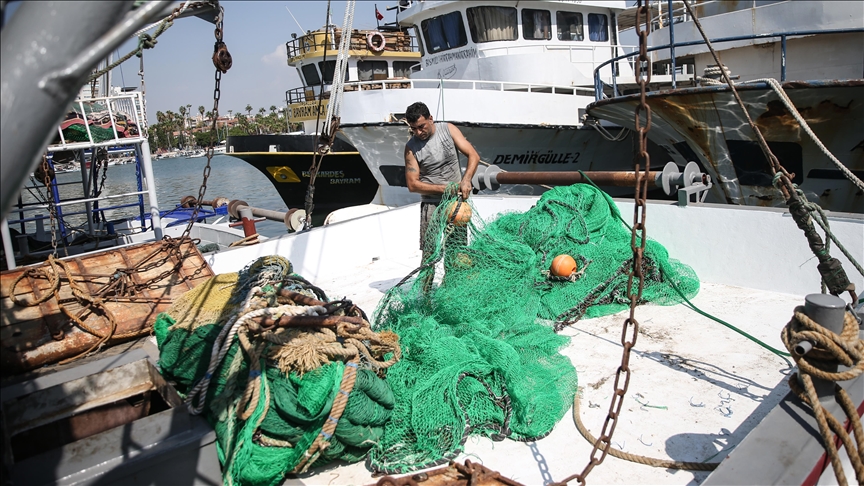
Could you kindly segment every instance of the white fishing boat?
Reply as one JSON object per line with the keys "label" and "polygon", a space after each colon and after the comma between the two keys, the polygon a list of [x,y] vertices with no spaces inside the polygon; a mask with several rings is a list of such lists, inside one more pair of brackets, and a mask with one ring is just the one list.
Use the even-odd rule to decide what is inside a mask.
{"label": "white fishing boat", "polygon": [[[315,176],[313,221],[319,226],[331,212],[348,207],[365,206],[372,202],[380,185],[355,147],[343,140],[331,140],[324,155],[319,153],[318,138],[323,131],[334,88],[342,84],[333,79],[344,31],[328,22],[324,27],[298,35],[286,42],[287,64],[296,70],[303,85],[285,90],[288,124],[302,124],[302,130],[291,133],[234,136],[228,137],[228,154],[246,162],[263,174],[277,189],[286,207],[305,212],[308,185],[313,182],[310,167],[319,159],[321,168]],[[378,30],[364,30],[352,29],[347,39],[348,47],[344,72],[346,81],[362,82],[377,79],[407,79],[410,68],[420,60],[420,52],[409,31],[392,25],[384,25]],[[344,90],[371,89],[348,83]],[[365,208],[350,211],[369,211]]]}
{"label": "white fishing boat", "polygon": [[[864,212],[864,155],[860,134],[864,121],[864,64],[857,48],[864,40],[864,16],[860,5],[853,2],[773,1],[769,2],[699,2],[693,4],[695,14],[753,120],[759,126],[769,147],[795,177],[794,182],[807,194],[809,200],[833,211]],[[653,1],[650,22],[654,27],[649,36],[652,73],[647,103],[652,111],[652,139],[669,153],[675,162],[696,161],[715,182],[707,201],[746,205],[783,206],[783,198],[764,170],[769,165],[745,117],[688,9],[680,1]],[[607,78],[602,68],[595,73],[598,88],[597,101],[588,108],[589,115],[632,128],[638,88],[631,74]],[[635,18],[632,10],[622,14],[623,27],[632,28]]]}
{"label": "white fishing boat", "polygon": [[[688,169],[679,174],[670,169],[645,175],[652,185],[680,185],[678,202],[613,199],[586,185],[559,187],[540,196],[471,196],[472,214],[443,209],[428,236],[436,240],[436,256],[423,263],[417,246],[419,203],[204,256],[214,280],[198,279],[152,326],[156,335],[106,349],[78,361],[51,365],[24,375],[8,376],[6,370],[23,368],[86,332],[62,318],[54,299],[33,305],[36,296],[2,287],[3,393],[4,474],[14,484],[262,483],[273,484],[534,484],[587,482],[606,484],[818,484],[862,480],[860,426],[853,425],[864,409],[864,345],[861,320],[864,304],[855,293],[864,283],[864,214],[789,212],[783,209],[693,202],[693,195],[708,188],[705,177]],[[817,377],[810,405],[837,418],[841,447],[819,415],[788,390],[792,372]],[[15,15],[21,29],[43,18],[38,3]],[[802,333],[795,325],[811,318],[833,332]],[[572,254],[573,268],[559,274],[553,264],[564,250]],[[33,295],[50,287],[50,279],[21,279]],[[844,409],[833,400],[834,387],[845,389],[851,404]],[[448,239],[460,227],[469,233],[464,244]],[[306,347],[317,332],[328,350]],[[116,10],[106,29],[123,19],[129,8]],[[817,359],[830,373],[818,373],[805,364]],[[339,321],[330,331],[313,331],[309,326]],[[78,4],[64,12],[93,16]],[[23,97],[32,83],[13,85]],[[780,349],[794,354],[796,368]],[[818,293],[824,283],[832,295]]]}
{"label": "white fishing boat", "polygon": [[[402,77],[355,82],[353,78],[346,82],[339,133],[355,146],[371,168],[381,187],[376,204],[403,204],[419,201],[419,195],[409,193],[405,185],[403,148],[410,135],[403,119],[406,106],[418,101],[425,102],[435,120],[455,123],[478,152],[482,161],[509,171],[621,171],[633,155],[629,132],[605,123],[599,126],[584,123],[585,107],[593,101],[593,71],[606,61],[633,48],[620,45],[616,16],[626,8],[626,2],[408,2],[396,6],[398,25],[412,33],[420,48],[421,58]],[[601,77],[611,80],[612,72],[632,76],[632,67],[625,61],[603,67]],[[509,189],[516,194],[538,194],[544,190],[533,184]],[[662,165],[669,157],[653,143],[649,148],[655,161]],[[381,73],[390,72],[382,63]]]}

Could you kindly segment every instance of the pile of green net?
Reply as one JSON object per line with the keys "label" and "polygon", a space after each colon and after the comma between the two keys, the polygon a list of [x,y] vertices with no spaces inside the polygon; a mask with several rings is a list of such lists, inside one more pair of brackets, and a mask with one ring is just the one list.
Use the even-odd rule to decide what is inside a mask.
{"label": "pile of green net", "polygon": [[[340,389],[345,368],[352,365],[336,359],[306,373],[286,372],[275,363],[271,351],[278,351],[276,344],[263,343],[260,372],[251,368],[251,358],[235,339],[212,376],[203,413],[216,431],[218,452],[225,484],[277,485],[300,463],[328,420],[332,420],[331,407]],[[253,283],[262,285],[265,296],[274,290],[273,282],[279,281],[281,286],[326,301],[326,296],[295,274],[290,274],[290,263],[278,257],[264,257],[242,272],[217,275],[188,292],[165,313],[159,315],[154,326],[160,354],[159,365],[161,373],[184,395],[207,374],[214,343],[228,320],[240,311],[242,303]],[[394,406],[394,398],[387,384],[361,362],[346,406],[331,437],[326,437],[329,446],[307,462],[311,466],[325,464],[337,458],[355,463],[365,457],[368,449],[378,442]],[[239,418],[247,385],[256,376],[260,376],[260,385],[253,390],[261,399],[246,421]]]}
{"label": "pile of green net", "polygon": [[[388,370],[387,379],[395,398],[395,408],[378,444],[369,453],[368,466],[375,471],[405,472],[445,461],[461,452],[469,434],[529,441],[546,435],[571,406],[577,385],[576,371],[568,358],[558,353],[570,340],[556,333],[566,323],[617,312],[629,307],[627,283],[632,257],[630,230],[622,223],[614,202],[603,192],[585,184],[548,190],[526,213],[509,213],[485,224],[476,217],[465,227],[448,224],[448,208],[453,195],[445,196],[427,233],[427,244],[431,251],[416,278],[390,290],[374,313],[374,330],[391,330],[399,335],[404,358]],[[699,281],[690,267],[670,259],[664,247],[649,239],[645,247],[643,301],[668,306],[681,301],[670,281],[689,299],[698,292]],[[547,272],[554,257],[561,254],[571,255],[578,263],[580,273],[570,279],[556,278]]]}
{"label": "pile of green net", "polygon": [[[203,413],[216,430],[218,451],[226,484],[279,484],[287,474],[307,463],[317,467],[337,458],[351,462],[366,458],[369,470],[397,474],[439,464],[460,454],[469,435],[528,441],[546,436],[571,406],[577,389],[577,371],[561,351],[571,340],[557,332],[582,318],[616,313],[629,307],[627,280],[632,261],[631,234],[608,195],[588,185],[578,185],[550,190],[526,213],[508,213],[486,223],[475,217],[467,225],[456,226],[447,219],[452,194],[446,195],[427,232],[428,256],[414,276],[388,291],[375,312],[372,331],[398,337],[402,359],[388,369],[375,372],[368,360],[357,362],[357,382],[348,395],[346,408],[326,446],[309,461],[303,456],[325,431],[346,370],[355,363],[334,359],[304,374],[286,370],[272,353],[263,353],[258,374],[246,349],[233,342],[212,375]],[[254,284],[262,287],[266,296],[279,281],[326,302],[324,293],[290,271],[290,263],[279,257],[266,257],[239,273],[219,275],[193,289],[158,318],[155,327],[162,373],[185,395],[206,377],[215,342]],[[671,259],[661,245],[648,240],[642,267],[646,279],[641,301],[664,305],[680,302],[673,285],[689,299],[698,292],[699,282],[691,268]],[[548,271],[553,257],[568,253],[578,262],[578,273],[567,278],[551,276]],[[261,377],[253,392],[261,399],[250,416],[240,419],[247,384]],[[260,345],[283,356],[293,342]]]}

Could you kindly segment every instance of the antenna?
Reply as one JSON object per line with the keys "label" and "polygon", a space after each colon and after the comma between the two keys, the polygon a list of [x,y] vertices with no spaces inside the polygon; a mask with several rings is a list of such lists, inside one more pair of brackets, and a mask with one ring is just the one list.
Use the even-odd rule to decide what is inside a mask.
{"label": "antenna", "polygon": [[306,32],[302,27],[297,20],[293,15],[288,7],[286,5],[286,10],[287,10],[289,14],[298,26],[300,28],[301,32]]}

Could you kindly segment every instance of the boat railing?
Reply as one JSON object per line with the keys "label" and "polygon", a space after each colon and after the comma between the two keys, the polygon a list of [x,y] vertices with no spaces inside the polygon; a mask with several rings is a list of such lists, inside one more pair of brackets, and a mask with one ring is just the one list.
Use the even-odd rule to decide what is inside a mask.
{"label": "boat railing", "polygon": [[58,127],[58,136],[46,149],[51,152],[121,145],[139,144],[147,139],[147,122],[144,116],[143,99],[140,92],[133,92],[104,97],[99,97],[75,100],[66,118]]}
{"label": "boat railing", "polygon": [[[375,90],[410,89],[449,89],[542,93],[572,95],[580,94],[589,96],[594,93],[594,89],[589,87],[563,86],[547,84],[540,84],[504,81],[431,79],[413,79],[402,78],[394,79],[349,82],[344,85],[344,92]],[[301,87],[286,91],[286,99],[289,105],[330,99],[330,92],[316,93],[311,92],[311,87]]]}
{"label": "boat railing", "polygon": [[578,93],[592,93],[593,89],[585,87],[563,86],[505,81],[432,79],[394,79],[390,80],[377,80],[345,83],[345,91],[385,89],[453,89],[490,91],[509,91],[574,95]]}
{"label": "boat railing", "polygon": [[[864,32],[864,28],[848,28],[846,29],[829,29],[790,31],[735,36],[710,39],[711,44],[720,44],[739,41],[761,39],[779,39],[781,46],[780,66],[781,82],[785,82],[787,67],[786,57],[787,39],[790,37],[858,33]],[[614,97],[619,96],[617,78],[614,72],[611,77],[611,84],[603,82],[600,75],[601,69],[609,64],[616,63],[623,59],[630,59],[640,54],[636,51],[607,60],[594,69],[594,87],[595,102],[604,98],[604,86],[610,86]],[[670,25],[670,43],[647,48],[647,52],[669,50],[671,63],[671,81],[673,90],[677,88],[676,80],[675,47],[686,47],[707,44],[704,39],[675,43],[674,38],[674,27]],[[639,77],[639,70],[634,68],[634,73]]]}
{"label": "boat railing", "polygon": [[[286,42],[286,48],[288,63],[292,63],[302,56],[329,51],[336,51],[340,45],[342,33],[341,29],[335,28],[327,32],[320,30],[303,35]],[[408,32],[383,30],[379,32],[385,40],[384,52],[419,52],[419,48],[414,37]],[[371,32],[378,32],[373,30],[356,30],[352,30],[349,46],[350,51],[368,51],[368,56],[373,54],[368,44],[367,35]]]}

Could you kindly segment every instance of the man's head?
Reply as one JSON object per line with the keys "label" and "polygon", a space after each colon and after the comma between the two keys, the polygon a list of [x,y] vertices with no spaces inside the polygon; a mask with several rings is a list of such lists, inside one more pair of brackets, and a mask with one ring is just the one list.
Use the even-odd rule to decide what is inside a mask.
{"label": "man's head", "polygon": [[406,119],[413,134],[418,138],[422,140],[428,139],[432,134],[434,130],[432,117],[427,106],[421,102],[415,102],[406,109]]}

